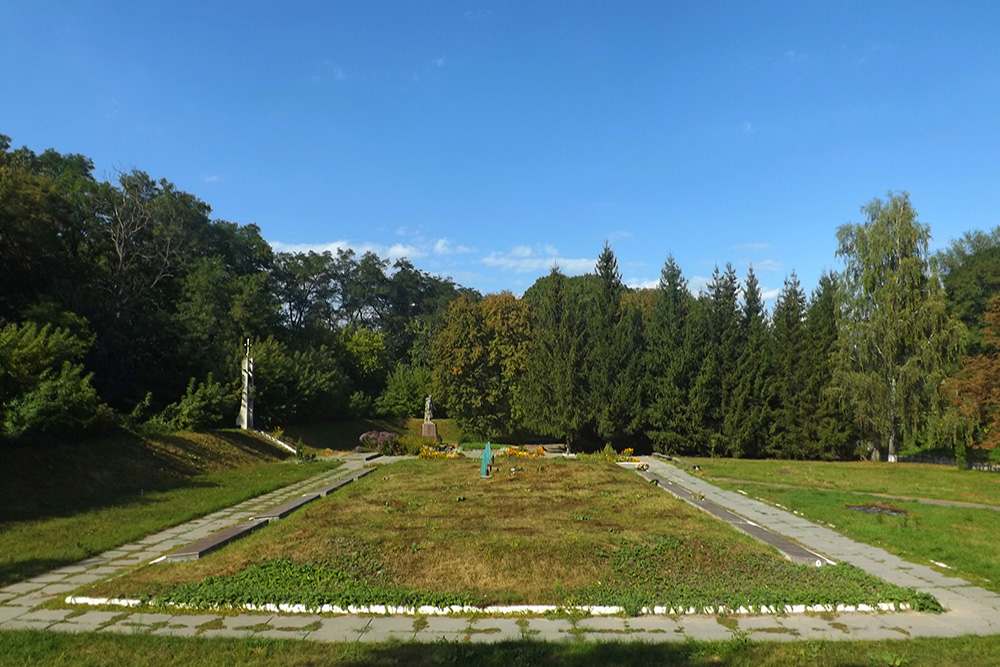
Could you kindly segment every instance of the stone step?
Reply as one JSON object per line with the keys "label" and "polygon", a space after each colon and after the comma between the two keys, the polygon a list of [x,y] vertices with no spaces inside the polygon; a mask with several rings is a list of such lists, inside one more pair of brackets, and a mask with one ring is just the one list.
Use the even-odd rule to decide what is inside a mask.
{"label": "stone step", "polygon": [[268,524],[268,520],[256,519],[240,523],[208,536],[169,554],[163,558],[167,561],[189,561],[196,560],[207,554],[220,548],[261,528]]}

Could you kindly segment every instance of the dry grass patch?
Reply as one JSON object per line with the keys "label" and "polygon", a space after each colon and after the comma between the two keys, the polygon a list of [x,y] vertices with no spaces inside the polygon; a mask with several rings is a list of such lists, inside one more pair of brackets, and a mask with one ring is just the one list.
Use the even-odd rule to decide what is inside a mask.
{"label": "dry grass patch", "polygon": [[181,598],[193,602],[259,602],[343,600],[350,604],[400,603],[549,604],[610,603],[638,605],[673,600],[690,604],[774,603],[787,587],[804,589],[819,602],[836,601],[837,590],[860,586],[867,602],[886,594],[877,581],[853,571],[847,575],[835,568],[811,569],[791,564],[776,553],[655,488],[631,472],[606,462],[541,459],[513,459],[491,479],[480,480],[477,460],[405,461],[386,467],[290,517],[196,563],[154,566],[94,587],[89,594],[132,597],[185,591]]}

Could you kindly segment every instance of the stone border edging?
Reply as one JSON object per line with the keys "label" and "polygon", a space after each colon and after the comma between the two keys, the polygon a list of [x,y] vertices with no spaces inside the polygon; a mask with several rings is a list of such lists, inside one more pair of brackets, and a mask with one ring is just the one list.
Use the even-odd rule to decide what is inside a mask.
{"label": "stone border edging", "polygon": [[[350,605],[346,607],[326,604],[315,607],[291,603],[260,603],[208,609],[213,611],[230,610],[281,612],[295,614],[305,614],[326,613],[343,615],[366,614],[385,616],[444,616],[452,614],[479,614],[502,615],[546,614],[561,611],[586,613],[592,616],[612,616],[627,614],[626,609],[620,606],[580,605],[571,606],[549,605],[500,605],[481,607],[466,605],[453,605],[446,607],[438,607],[427,605],[412,607],[388,605]],[[864,612],[899,612],[913,610],[908,603],[881,602],[874,605],[863,604],[853,605],[835,604],[799,605],[786,605],[779,607],[768,605],[752,608],[742,606],[735,609],[727,606],[707,607],[699,611],[693,607],[681,608],[658,606],[641,608],[639,616],[658,615],[676,616],[689,615],[738,615],[795,614],[833,612],[849,613]],[[144,604],[141,600],[122,598],[94,598],[83,596],[68,596],[64,603],[74,605],[137,607]],[[203,609],[188,604],[167,602],[164,606],[182,609]]]}

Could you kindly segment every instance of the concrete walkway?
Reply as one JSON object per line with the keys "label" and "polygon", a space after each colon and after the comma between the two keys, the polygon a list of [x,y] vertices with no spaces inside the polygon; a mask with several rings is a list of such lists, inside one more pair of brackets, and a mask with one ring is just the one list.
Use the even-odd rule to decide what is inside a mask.
{"label": "concrete walkway", "polygon": [[[266,508],[363,467],[363,459],[348,459],[343,467],[121,547],[0,590],[0,630],[26,628],[71,632],[150,633],[166,635],[287,638],[329,642],[397,640],[495,642],[528,638],[546,641],[642,641],[727,640],[737,635],[763,641],[904,639],[915,636],[951,636],[1000,633],[1000,596],[923,566],[907,563],[878,548],[858,544],[830,530],[741,495],[724,491],[657,459],[645,458],[652,472],[715,503],[837,561],[847,561],[887,581],[934,594],[949,610],[939,615],[910,612],[771,616],[730,616],[724,624],[712,615],[585,618],[577,621],[536,618],[492,618],[284,615],[270,613],[202,614],[143,613],[132,610],[96,611],[84,608],[40,609],[44,602],[63,599],[73,589],[158,558],[169,551],[254,515]],[[396,459],[389,457],[375,460],[382,465]]]}

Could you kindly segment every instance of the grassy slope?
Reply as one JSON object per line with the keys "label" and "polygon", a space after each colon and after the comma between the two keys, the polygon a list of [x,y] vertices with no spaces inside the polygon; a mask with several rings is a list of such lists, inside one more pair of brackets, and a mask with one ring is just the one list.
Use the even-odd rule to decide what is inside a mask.
{"label": "grassy slope", "polygon": [[221,431],[205,434],[183,433],[145,439],[125,432],[106,439],[44,447],[0,450],[0,585],[16,581],[75,561],[315,474],[330,465],[323,463],[300,466],[285,462],[288,453],[253,435],[237,431]]}
{"label": "grassy slope", "polygon": [[[306,446],[319,450],[328,449],[336,451],[353,450],[359,443],[359,436],[368,431],[389,431],[402,435],[421,437],[423,419],[408,418],[406,419],[363,419],[289,426],[285,431],[286,440],[294,441],[301,440]],[[446,443],[456,443],[462,438],[454,419],[435,419],[439,437]]]}

